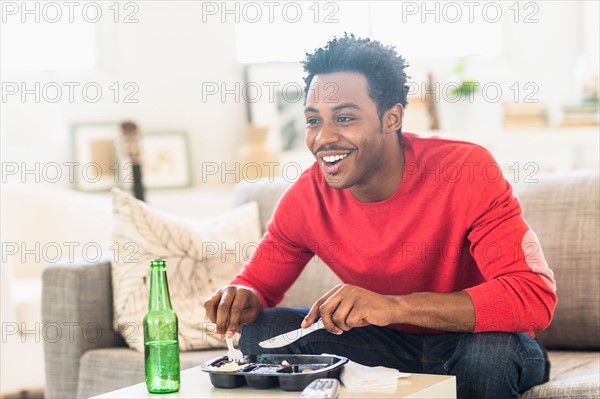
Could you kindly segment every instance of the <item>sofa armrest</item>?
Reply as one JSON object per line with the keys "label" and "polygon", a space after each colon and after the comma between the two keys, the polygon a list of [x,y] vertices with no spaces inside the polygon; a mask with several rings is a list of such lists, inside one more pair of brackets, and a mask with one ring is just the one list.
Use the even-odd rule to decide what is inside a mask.
{"label": "sofa armrest", "polygon": [[113,329],[113,311],[110,260],[104,259],[96,263],[77,260],[75,263],[49,265],[42,274],[42,334],[44,345],[46,381],[45,398],[72,398],[76,396],[79,373],[80,359],[83,353],[91,349],[118,346],[123,345],[123,340]]}

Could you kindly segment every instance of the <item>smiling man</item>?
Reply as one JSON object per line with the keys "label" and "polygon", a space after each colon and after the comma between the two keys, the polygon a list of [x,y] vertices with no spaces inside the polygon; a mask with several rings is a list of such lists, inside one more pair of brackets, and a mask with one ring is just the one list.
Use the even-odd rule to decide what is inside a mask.
{"label": "smiling man", "polygon": [[[309,54],[304,64],[306,75],[306,145],[317,161],[281,198],[255,255],[229,286],[221,288],[205,302],[207,314],[217,325],[217,332],[229,335],[242,330],[241,347],[245,353],[337,353],[364,365],[389,367],[408,372],[456,375],[459,398],[518,398],[520,393],[547,380],[548,368],[543,351],[533,337],[533,330],[543,329],[550,323],[556,302],[555,284],[536,237],[522,217],[520,205],[488,150],[471,143],[437,138],[425,138],[401,131],[407,92],[404,60],[395,50],[370,40],[344,36]],[[324,260],[344,284],[331,288],[309,309],[274,308],[314,254]],[[282,348],[265,350],[256,343],[294,328],[311,326],[320,316],[326,328]],[[335,243],[335,252],[320,244]]]}

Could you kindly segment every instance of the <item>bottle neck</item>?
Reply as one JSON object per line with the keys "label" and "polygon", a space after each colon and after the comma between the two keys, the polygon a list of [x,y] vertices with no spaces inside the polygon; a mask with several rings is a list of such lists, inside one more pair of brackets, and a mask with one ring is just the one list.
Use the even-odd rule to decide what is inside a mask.
{"label": "bottle neck", "polygon": [[171,306],[167,281],[166,268],[164,267],[155,266],[151,268],[149,303],[149,310],[158,310],[171,309]]}

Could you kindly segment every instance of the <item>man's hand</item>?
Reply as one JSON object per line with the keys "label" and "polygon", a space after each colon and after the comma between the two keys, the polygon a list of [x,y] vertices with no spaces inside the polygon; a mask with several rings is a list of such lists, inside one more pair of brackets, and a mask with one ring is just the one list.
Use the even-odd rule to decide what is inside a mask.
{"label": "man's hand", "polygon": [[262,307],[259,295],[252,289],[247,287],[236,285],[230,285],[219,289],[210,297],[206,300],[204,304],[208,318],[216,324],[216,332],[221,336],[226,335],[230,337],[240,331],[239,326],[253,322],[257,318]]}
{"label": "man's hand", "polygon": [[337,286],[316,301],[300,326],[307,329],[316,319],[320,315],[326,329],[338,335],[355,327],[363,327],[371,324],[379,326],[385,326],[391,324],[394,319],[394,312],[397,304],[394,298],[386,296],[352,285],[345,284]]}

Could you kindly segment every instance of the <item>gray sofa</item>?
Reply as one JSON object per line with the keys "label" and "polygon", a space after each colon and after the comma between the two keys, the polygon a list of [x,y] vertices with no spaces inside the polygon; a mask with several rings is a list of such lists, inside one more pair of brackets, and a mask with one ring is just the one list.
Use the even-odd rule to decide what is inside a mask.
{"label": "gray sofa", "polygon": [[[524,394],[523,398],[600,398],[600,251],[599,244],[600,200],[598,172],[584,171],[555,175],[538,176],[539,182],[514,185],[522,203],[526,219],[538,235],[549,263],[554,270],[558,288],[559,301],[553,322],[547,330],[538,335],[547,347],[552,364],[550,382],[532,389]],[[45,337],[46,398],[88,397],[144,381],[143,355],[128,348],[112,328],[112,303],[110,261],[106,260],[93,264],[48,266],[43,275],[42,313]],[[314,258],[287,295],[282,306],[310,306],[314,300],[338,281],[320,260]],[[240,184],[236,187],[234,206],[254,199],[259,202],[263,230],[277,200],[289,183],[278,181]],[[224,350],[186,352],[181,354],[182,368],[188,368],[197,365],[210,358],[223,354]]]}

